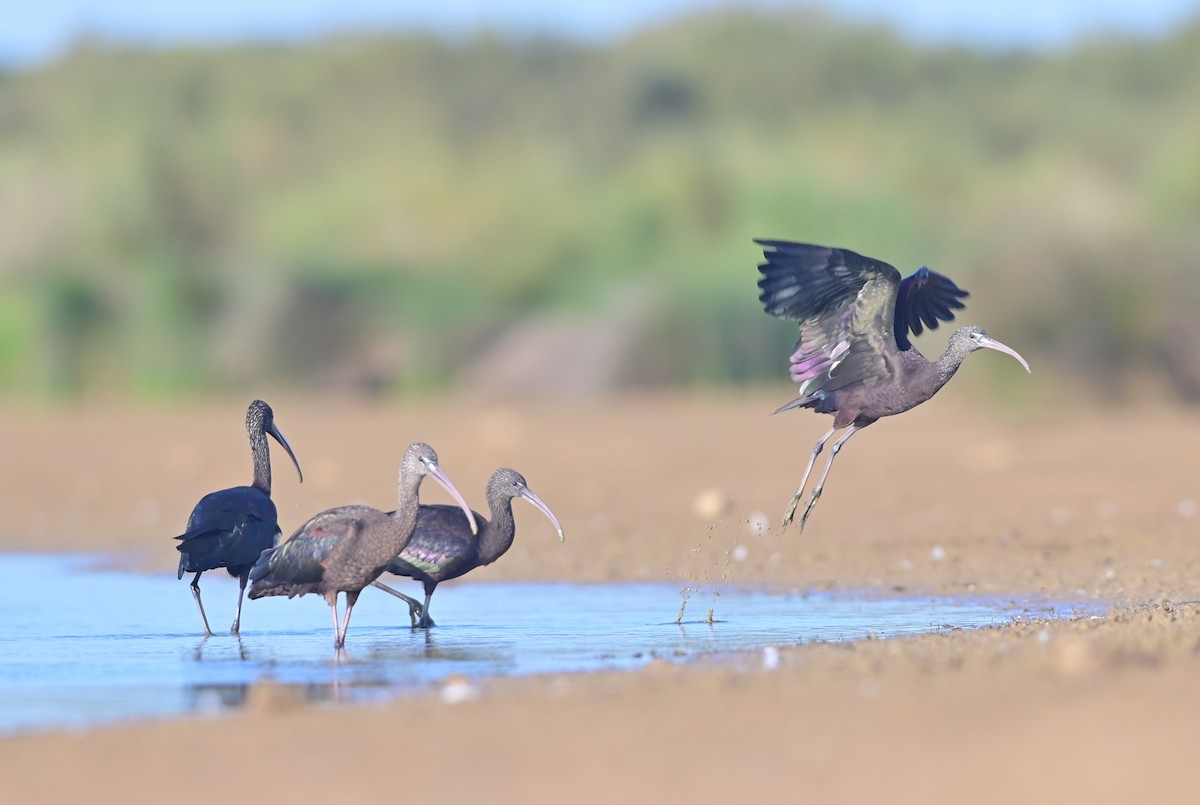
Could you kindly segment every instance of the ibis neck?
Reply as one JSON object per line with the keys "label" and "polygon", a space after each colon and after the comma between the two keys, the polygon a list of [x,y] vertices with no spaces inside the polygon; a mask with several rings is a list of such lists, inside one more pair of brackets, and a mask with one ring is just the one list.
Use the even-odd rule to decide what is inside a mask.
{"label": "ibis neck", "polygon": [[401,474],[398,485],[397,506],[392,516],[401,533],[410,534],[415,527],[419,504],[419,490],[422,479],[420,475],[414,479]]}
{"label": "ibis neck", "polygon": [[936,363],[937,379],[935,390],[946,384],[954,375],[962,364],[969,352],[963,349],[952,341],[947,347]]}
{"label": "ibis neck", "polygon": [[482,564],[489,564],[504,554],[511,546],[515,537],[515,524],[511,498],[491,499],[489,505],[491,517],[489,522],[482,526],[479,542],[479,556]]}
{"label": "ibis neck", "polygon": [[271,491],[271,472],[269,450],[265,433],[260,429],[249,434],[252,457],[254,477],[252,486],[264,492],[269,495]]}

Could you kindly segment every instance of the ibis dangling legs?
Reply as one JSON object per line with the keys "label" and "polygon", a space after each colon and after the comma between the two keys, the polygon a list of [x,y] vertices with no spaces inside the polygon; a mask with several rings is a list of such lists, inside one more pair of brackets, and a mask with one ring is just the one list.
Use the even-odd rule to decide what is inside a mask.
{"label": "ibis dangling legs", "polygon": [[[802,498],[809,478],[816,461],[826,443],[836,432],[836,428],[830,428],[816,443],[812,452],[801,482],[795,493],[782,521],[782,527],[786,527],[793,519],[799,502]],[[812,508],[811,504],[806,508],[806,512]]]}
{"label": "ibis dangling legs", "polygon": [[[800,523],[801,534],[809,515],[822,493],[824,484],[834,460],[844,444],[852,435],[860,429],[852,425],[846,432],[834,442],[831,452],[824,469],[801,516]],[[784,517],[782,525],[786,526],[791,522],[804,487],[803,483],[794,497]],[[824,442],[833,433],[832,429],[818,444],[809,466],[809,472],[812,467],[812,463]],[[804,480],[806,484],[808,471]]]}
{"label": "ibis dangling legs", "polygon": [[792,380],[800,384],[798,396],[776,412],[800,407],[835,416],[832,428],[816,443],[801,482],[784,517],[783,526],[791,522],[817,458],[829,438],[844,427],[850,429],[835,441],[826,465],[800,518],[801,531],[821,494],[835,457],[851,435],[883,417],[902,413],[931,398],[953,376],[967,355],[982,347],[1003,352],[1018,360],[1028,373],[1029,365],[1017,352],[989,336],[979,327],[962,327],[954,333],[938,361],[928,361],[911,342],[908,334],[921,335],[924,326],[935,330],[942,321],[951,321],[967,294],[948,278],[924,267],[903,279],[893,266],[848,250],[780,240],[759,240],[766,262],[760,265],[760,300],[769,315],[798,322],[800,335],[790,358]]}

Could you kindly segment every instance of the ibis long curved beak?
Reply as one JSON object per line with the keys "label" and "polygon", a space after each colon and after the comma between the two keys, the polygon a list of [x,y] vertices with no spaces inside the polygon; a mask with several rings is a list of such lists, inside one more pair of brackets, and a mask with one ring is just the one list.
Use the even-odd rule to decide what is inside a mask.
{"label": "ibis long curved beak", "polygon": [[565,541],[565,535],[562,527],[557,518],[548,506],[536,495],[527,487],[523,487],[519,496],[528,501],[543,513],[552,523],[556,529],[561,542]]}
{"label": "ibis long curved beak", "polygon": [[473,535],[478,533],[478,526],[474,514],[461,494],[446,475],[436,463],[426,462],[426,473],[436,480],[454,499],[465,513]]}
{"label": "ibis long curved beak", "polygon": [[982,336],[978,342],[980,346],[1002,352],[1011,356],[1020,362],[1027,372],[1031,374],[1031,369],[1028,363],[1018,352],[997,340],[987,336]]}
{"label": "ibis long curved beak", "polygon": [[267,428],[267,432],[283,447],[291,459],[298,473],[301,484],[303,481],[303,475],[297,459],[290,445],[276,425],[272,422]]}

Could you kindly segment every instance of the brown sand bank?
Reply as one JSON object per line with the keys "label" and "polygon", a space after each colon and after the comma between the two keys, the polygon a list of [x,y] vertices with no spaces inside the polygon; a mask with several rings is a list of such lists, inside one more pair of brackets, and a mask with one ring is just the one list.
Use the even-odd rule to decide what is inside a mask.
{"label": "brown sand bank", "polygon": [[[393,496],[396,465],[407,442],[420,438],[436,446],[446,470],[476,507],[494,467],[514,465],[564,521],[565,545],[530,507],[518,508],[519,536],[510,553],[478,579],[675,581],[682,585],[779,583],[804,589],[871,586],[925,592],[992,592],[1095,599],[1119,604],[1107,618],[784,650],[778,669],[766,670],[757,654],[678,666],[660,662],[641,672],[483,682],[480,700],[451,706],[434,694],[372,706],[311,709],[268,687],[256,691],[247,714],[0,740],[0,780],[17,801],[209,801],[230,796],[315,802],[336,795],[452,802],[759,800],[932,802],[1194,801],[1195,783],[1189,761],[1200,734],[1200,617],[1200,530],[1196,413],[1168,410],[1044,413],[977,410],[953,395],[872,427],[848,442],[804,536],[774,528],[827,419],[806,413],[767,417],[788,392],[737,397],[671,397],[539,406],[359,405],[270,400],[306,472],[302,487],[285,461],[275,461],[275,495],[285,533],[321,508],[359,500],[385,508]],[[0,548],[115,552],[155,572],[174,572],[173,537],[201,493],[250,480],[240,401],[168,410],[6,411],[1,419]],[[763,535],[745,526],[762,514],[773,527]]]}

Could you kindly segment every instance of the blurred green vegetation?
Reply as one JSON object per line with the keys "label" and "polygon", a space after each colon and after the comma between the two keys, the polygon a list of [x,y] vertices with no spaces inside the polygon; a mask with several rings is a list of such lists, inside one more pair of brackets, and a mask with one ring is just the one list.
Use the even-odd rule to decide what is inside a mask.
{"label": "blurred green vegetation", "polygon": [[[908,44],[884,28],[852,26],[817,12],[730,12],[687,18],[610,45],[488,37],[449,42],[423,35],[336,38],[310,46],[148,51],[83,42],[55,65],[0,76],[0,388],[11,395],[180,394],[237,390],[256,385],[378,393],[515,385],[598,388],[677,384],[700,385],[784,378],[794,328],[767,318],[757,306],[755,237],[783,237],[843,246],[891,261],[905,272],[929,263],[974,292],[965,317],[1024,352],[1041,371],[1091,385],[1099,398],[1119,397],[1141,383],[1165,383],[1184,399],[1200,396],[1200,19],[1160,43],[1104,38],[1055,54],[995,53]],[[521,371],[515,351],[534,364]]]}

